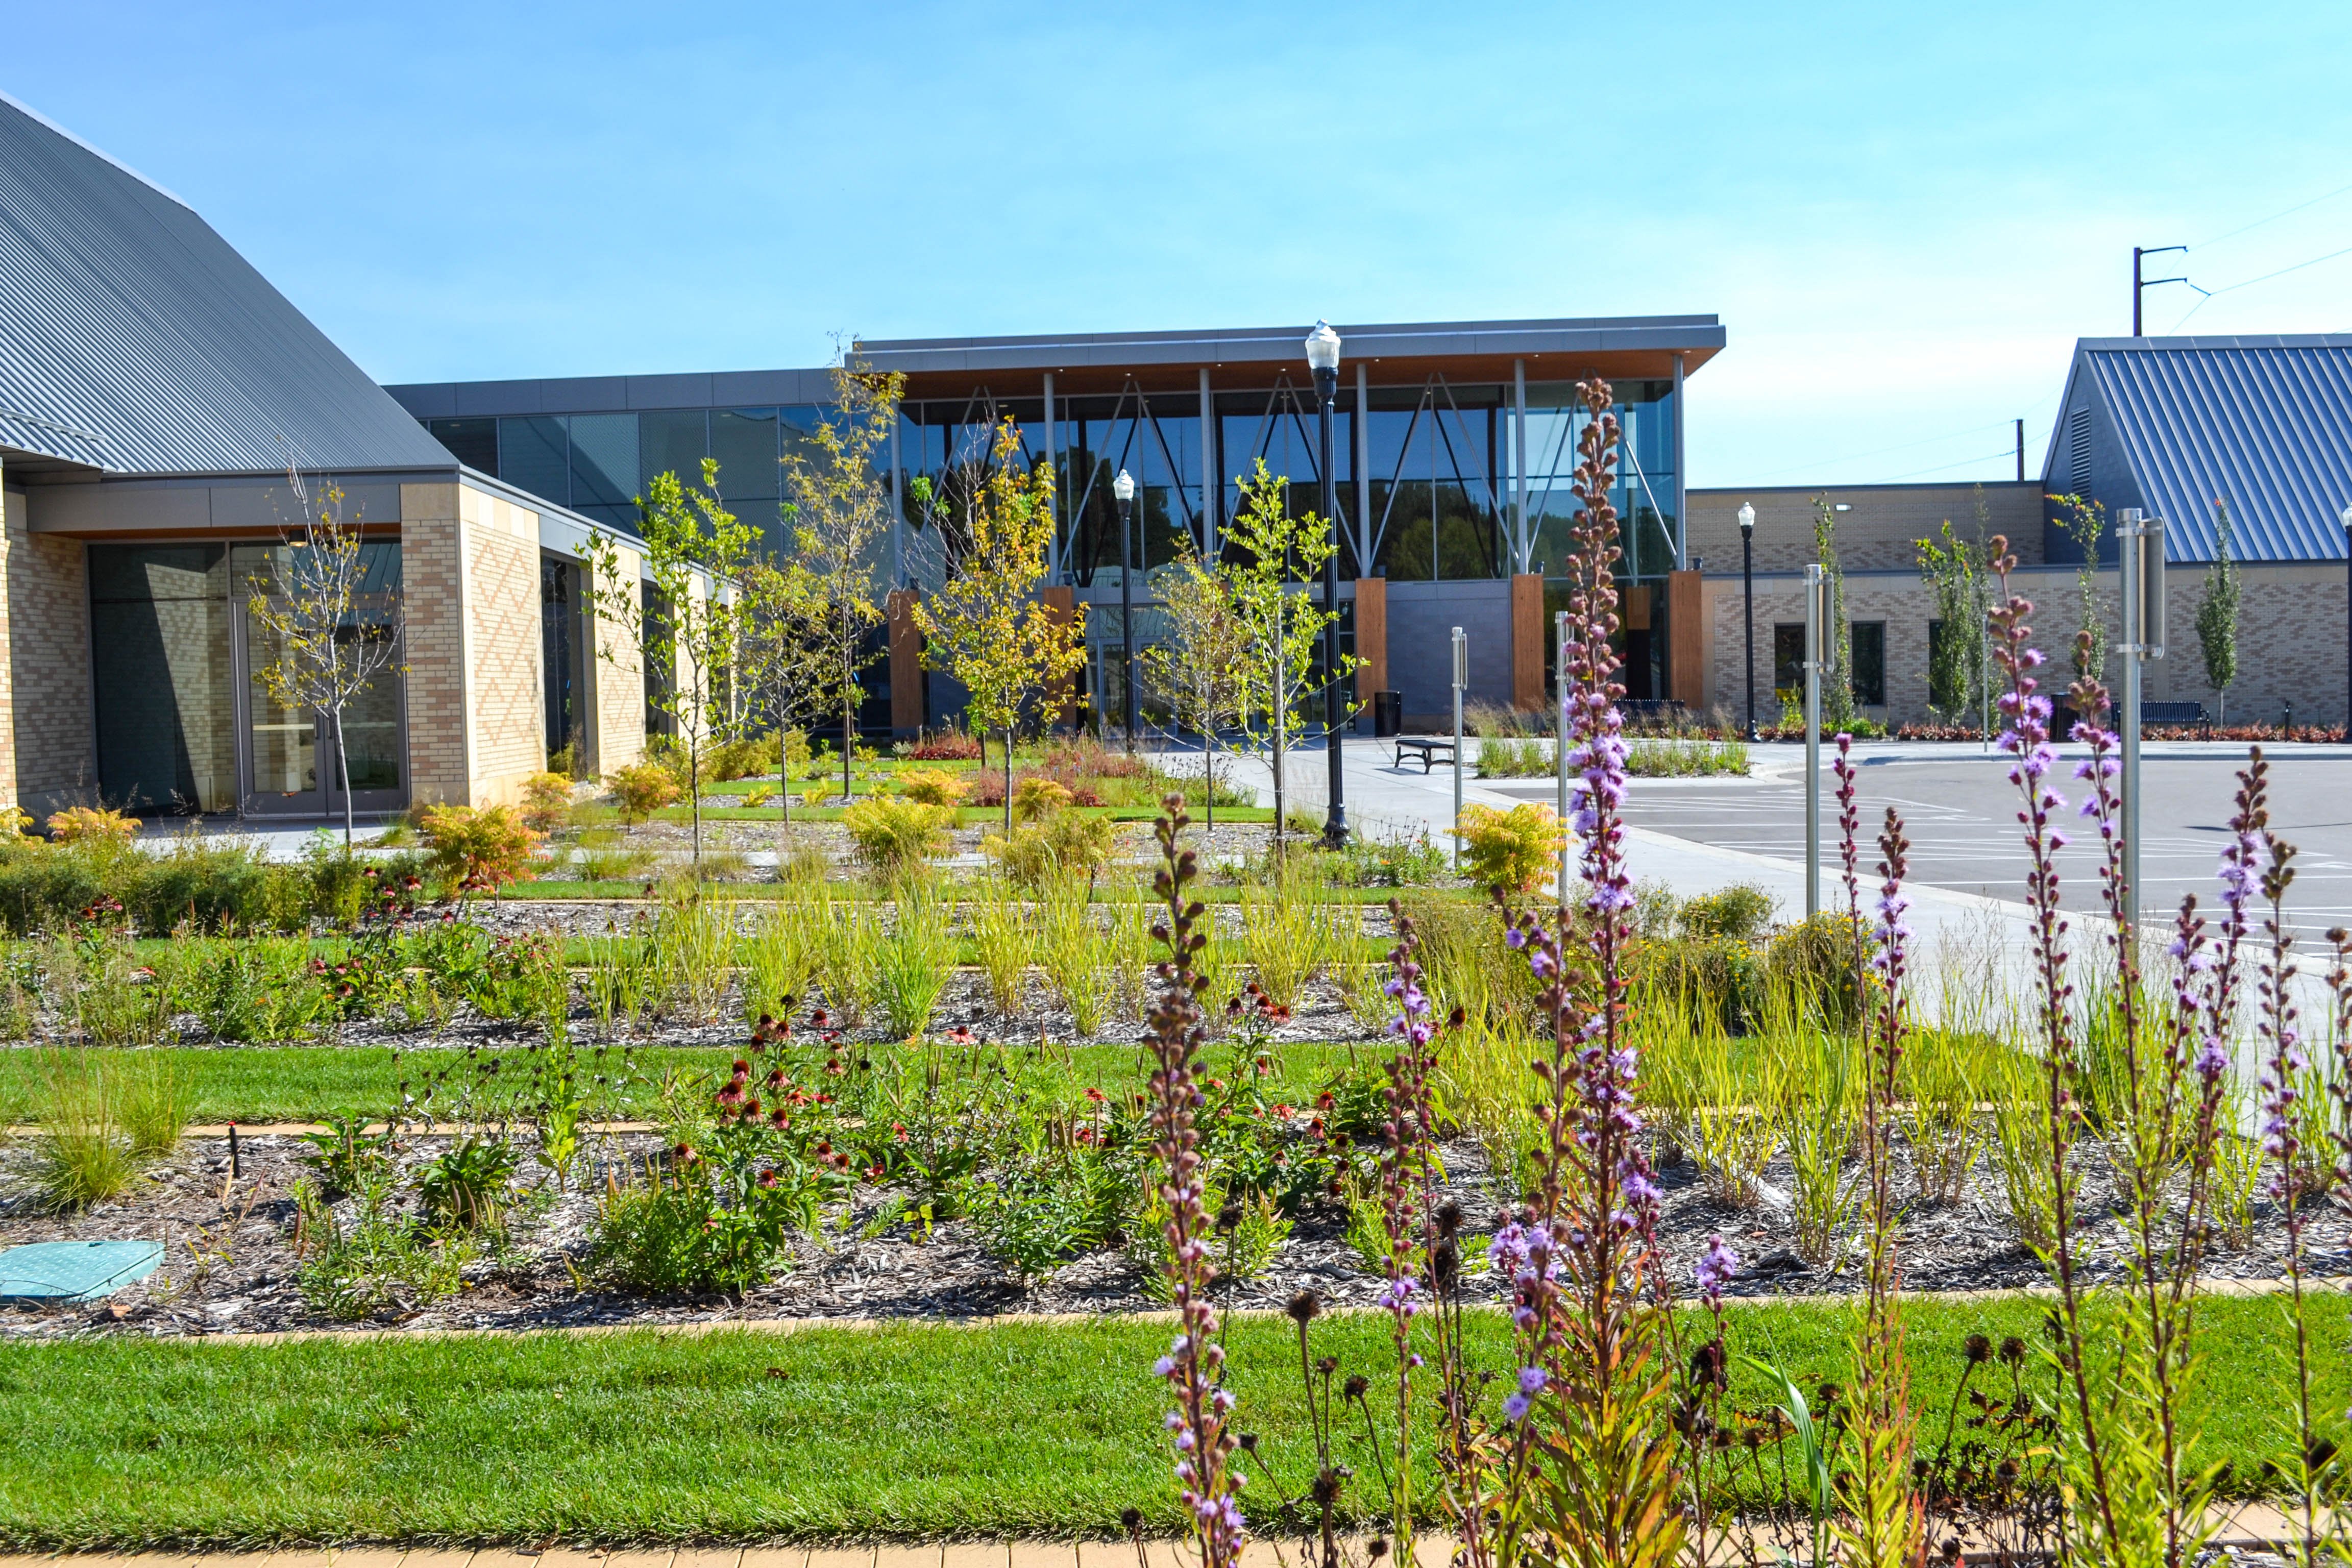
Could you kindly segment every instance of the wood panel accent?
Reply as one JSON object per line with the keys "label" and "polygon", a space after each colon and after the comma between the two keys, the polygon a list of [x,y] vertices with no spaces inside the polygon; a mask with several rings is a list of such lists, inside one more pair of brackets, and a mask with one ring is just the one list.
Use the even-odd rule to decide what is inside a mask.
{"label": "wood panel accent", "polygon": [[[1055,625],[1065,629],[1074,628],[1076,620],[1075,589],[1066,585],[1052,585],[1042,589],[1042,601]],[[1076,677],[1069,677],[1062,680],[1058,703],[1061,724],[1074,729],[1078,722]],[[1049,700],[1048,707],[1055,705]]]}
{"label": "wood panel accent", "polygon": [[1702,603],[1701,573],[1686,570],[1669,573],[1667,581],[1668,658],[1668,694],[1696,713],[1706,709],[1705,616]]}
{"label": "wood panel accent", "polygon": [[909,735],[924,727],[928,721],[925,679],[921,662],[922,638],[913,616],[916,595],[914,590],[903,588],[890,591],[886,599],[889,685],[892,731]]}
{"label": "wood panel accent", "polygon": [[1512,671],[1511,689],[1513,708],[1522,711],[1543,711],[1549,707],[1544,688],[1545,637],[1542,576],[1535,574],[1519,574],[1510,577],[1510,639]]}
{"label": "wood panel accent", "polygon": [[1389,669],[1385,578],[1360,578],[1355,581],[1354,638],[1355,651],[1360,662],[1356,674],[1356,700],[1368,709],[1374,692],[1387,689]]}

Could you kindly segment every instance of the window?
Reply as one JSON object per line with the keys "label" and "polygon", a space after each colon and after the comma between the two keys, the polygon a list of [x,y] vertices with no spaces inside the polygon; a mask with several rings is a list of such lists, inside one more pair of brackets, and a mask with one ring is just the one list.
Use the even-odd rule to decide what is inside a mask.
{"label": "window", "polygon": [[1776,692],[1799,690],[1803,687],[1806,626],[1804,623],[1777,623],[1773,629],[1773,686]]}
{"label": "window", "polygon": [[1862,707],[1882,707],[1885,705],[1885,624],[1882,621],[1851,622],[1852,688],[1853,701]]}
{"label": "window", "polygon": [[558,506],[570,505],[571,492],[568,470],[568,438],[565,422],[559,417],[502,417],[499,422],[497,471],[500,479]]}
{"label": "window", "polygon": [[462,464],[496,478],[499,473],[499,421],[493,417],[475,418],[436,418],[425,421],[429,433]]}

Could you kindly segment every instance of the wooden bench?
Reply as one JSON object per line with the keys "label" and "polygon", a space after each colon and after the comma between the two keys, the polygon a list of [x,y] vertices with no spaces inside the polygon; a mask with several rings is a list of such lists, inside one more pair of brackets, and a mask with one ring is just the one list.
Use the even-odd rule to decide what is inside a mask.
{"label": "wooden bench", "polygon": [[1401,769],[1404,754],[1409,751],[1417,754],[1423,763],[1424,776],[1431,772],[1437,754],[1442,752],[1449,763],[1455,760],[1454,742],[1450,738],[1405,737],[1401,736],[1396,739],[1395,766]]}

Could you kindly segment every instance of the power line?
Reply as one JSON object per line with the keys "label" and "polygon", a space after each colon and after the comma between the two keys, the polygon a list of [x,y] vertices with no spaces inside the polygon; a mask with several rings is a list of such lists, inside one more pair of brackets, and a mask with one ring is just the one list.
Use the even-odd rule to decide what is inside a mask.
{"label": "power line", "polygon": [[2201,241],[2187,248],[2194,250],[2211,247],[2285,216],[2320,204],[2352,191],[2352,184],[2348,184],[2279,211],[2212,238]]}
{"label": "power line", "polygon": [[2214,295],[2223,294],[2257,284],[2341,257],[2352,254],[2352,247],[2347,247],[2251,279],[2211,290]]}
{"label": "power line", "polygon": [[[1787,474],[1818,468],[1826,463],[1850,462],[1898,451],[1907,450],[1988,429],[2013,427],[2014,418],[2004,418],[1978,426],[1945,431],[1934,436],[1859,453],[1813,459],[1756,477],[1760,479],[1776,478]],[[2054,401],[2059,395],[2053,391],[2028,405],[2027,416],[2037,413],[2042,405]]]}
{"label": "power line", "polygon": [[1941,472],[1979,462],[2012,456],[2015,447],[2005,447],[1998,451],[1928,468],[1925,468],[1870,482],[1874,483],[1894,483],[1908,479]]}

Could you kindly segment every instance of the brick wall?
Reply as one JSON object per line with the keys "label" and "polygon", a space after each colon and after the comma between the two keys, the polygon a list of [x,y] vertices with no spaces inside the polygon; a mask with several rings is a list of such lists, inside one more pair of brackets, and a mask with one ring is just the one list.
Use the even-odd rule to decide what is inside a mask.
{"label": "brick wall", "polygon": [[1847,573],[1873,570],[1914,570],[1916,558],[1915,540],[1936,536],[1948,519],[1961,540],[1975,539],[1979,500],[1985,506],[1984,534],[2005,533],[2020,561],[2032,565],[2042,562],[2043,530],[2040,485],[2032,481],[1971,485],[1897,485],[1869,487],[1779,487],[1745,489],[1693,489],[1686,492],[1686,551],[1704,559],[1708,575],[1739,575],[1742,545],[1737,514],[1743,502],[1754,505],[1758,517],[1754,538],[1755,569],[1759,573],[1798,570],[1815,558],[1813,525],[1817,495],[1852,508],[1837,516],[1836,542],[1842,563]]}
{"label": "brick wall", "polygon": [[459,551],[458,486],[411,484],[401,488],[406,716],[412,799],[420,804],[468,801],[467,692],[462,563]]}
{"label": "brick wall", "polygon": [[545,769],[543,650],[538,514],[504,499],[467,487],[459,491],[466,578],[464,588],[469,737],[468,800],[475,804],[514,803],[529,777]]}
{"label": "brick wall", "polygon": [[97,795],[85,546],[80,540],[28,532],[25,496],[18,492],[5,498],[5,585],[8,622],[3,642],[8,701],[7,755],[14,773],[5,795],[37,818],[67,805],[95,802]]}
{"label": "brick wall", "polygon": [[[2291,703],[2299,721],[2340,721],[2347,705],[2346,584],[2341,565],[2317,564],[2242,564],[2237,675],[2224,703],[2205,679],[2194,619],[2205,592],[2205,569],[2176,566],[2168,578],[2168,657],[2147,666],[2145,693],[2148,700],[2197,700],[2214,717],[2275,723]],[[1914,573],[1849,574],[1844,577],[1849,619],[1885,623],[1887,706],[1879,715],[1896,724],[1927,721],[1927,627],[1935,611],[1930,590]],[[1708,708],[1744,721],[1741,582],[1709,571],[1705,580]],[[2045,686],[2058,690],[2071,679],[2071,649],[2079,617],[2075,574],[2065,567],[2032,567],[2018,572],[2012,587],[2035,604],[2036,641],[2061,673]],[[1801,580],[1791,574],[1758,577],[1756,595],[1756,676],[1759,721],[1772,723],[1779,710],[1771,690],[1774,625],[1802,619]],[[2119,637],[2118,574],[2103,572],[2094,593],[2111,643]],[[2119,676],[2112,657],[2104,674],[2112,687]]]}
{"label": "brick wall", "polygon": [[[589,612],[592,648],[590,683],[594,694],[594,768],[606,774],[642,760],[646,742],[646,708],[643,666],[631,627],[609,615],[600,614],[592,596]],[[616,558],[630,593],[635,594],[641,557],[623,548]]]}

